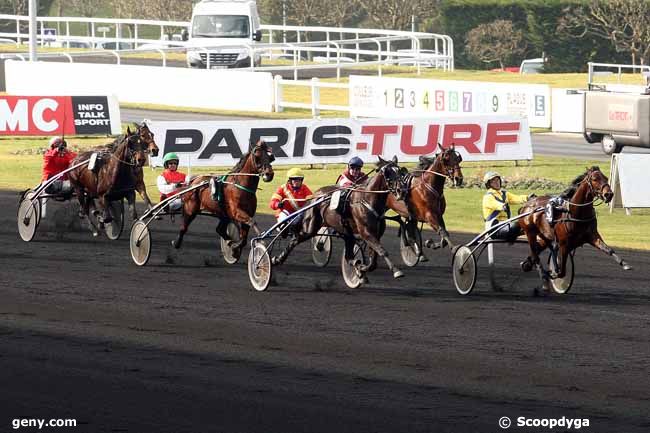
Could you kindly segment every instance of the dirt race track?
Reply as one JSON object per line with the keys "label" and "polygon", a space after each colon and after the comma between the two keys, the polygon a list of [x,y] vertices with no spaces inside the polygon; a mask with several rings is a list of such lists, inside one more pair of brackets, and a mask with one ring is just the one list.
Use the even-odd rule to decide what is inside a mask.
{"label": "dirt race track", "polygon": [[[587,246],[576,253],[576,281],[570,295],[532,297],[536,276],[519,272],[517,264],[525,254],[523,246],[497,249],[499,278],[507,291],[492,293],[486,285],[486,268],[480,268],[477,291],[465,298],[457,294],[451,280],[449,251],[427,251],[429,262],[412,269],[401,266],[407,277],[393,281],[384,265],[370,275],[370,285],[349,291],[341,280],[338,253],[326,269],[311,265],[308,248],[299,248],[277,272],[277,284],[262,294],[251,289],[244,263],[228,266],[221,259],[211,219],[196,220],[180,253],[168,246],[177,228],[167,220],[153,224],[153,256],[145,268],[133,265],[128,250],[128,229],[116,243],[65,226],[62,206],[52,206],[31,244],[21,241],[16,230],[17,193],[0,191],[1,286],[0,321],[0,432],[12,431],[11,421],[18,418],[76,418],[78,426],[43,431],[169,433],[193,432],[260,433],[319,432],[500,432],[498,420],[505,415],[512,419],[511,431],[538,432],[577,431],[564,428],[516,427],[517,417],[589,419],[585,432],[628,433],[650,431],[650,253],[619,251],[635,269],[626,273],[612,260]],[[398,244],[394,231],[388,231],[385,244],[399,263]],[[261,225],[268,228],[271,219],[262,216]],[[454,239],[466,241],[468,236],[455,235]]]}

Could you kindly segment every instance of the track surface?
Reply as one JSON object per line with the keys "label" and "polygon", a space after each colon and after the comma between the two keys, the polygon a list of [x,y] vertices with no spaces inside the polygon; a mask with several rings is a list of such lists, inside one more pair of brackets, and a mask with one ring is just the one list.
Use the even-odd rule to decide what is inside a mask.
{"label": "track surface", "polygon": [[[588,432],[629,433],[650,431],[650,376],[649,253],[620,252],[636,269],[625,273],[611,259],[587,247],[578,251],[576,283],[567,296],[532,297],[535,276],[519,272],[516,264],[526,251],[520,246],[498,249],[498,277],[507,292],[495,293],[486,288],[486,268],[480,268],[478,290],[466,298],[456,294],[451,281],[449,251],[427,251],[430,262],[406,271],[406,278],[393,281],[384,265],[370,275],[370,285],[357,290],[345,289],[340,274],[338,253],[326,269],[311,265],[307,248],[298,249],[276,275],[278,285],[261,294],[251,289],[244,264],[226,266],[220,256],[211,219],[196,220],[180,253],[168,247],[177,227],[166,220],[153,223],[153,255],[147,267],[137,268],[129,257],[127,230],[122,240],[93,239],[89,232],[67,228],[66,206],[53,205],[31,244],[20,241],[15,226],[16,192],[0,192],[1,287],[0,322],[0,431],[11,431],[12,418],[77,418],[77,429],[58,428],[45,431],[110,432],[451,432],[499,432],[499,417],[589,418]],[[390,230],[385,239],[389,250],[397,257],[396,233]],[[509,431],[541,432],[551,429],[512,427]],[[270,218],[260,217],[261,226],[269,227]]]}

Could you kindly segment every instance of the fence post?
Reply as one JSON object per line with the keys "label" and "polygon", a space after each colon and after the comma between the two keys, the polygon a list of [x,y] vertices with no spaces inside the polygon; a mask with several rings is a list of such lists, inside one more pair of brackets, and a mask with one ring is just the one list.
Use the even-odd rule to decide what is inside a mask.
{"label": "fence post", "polygon": [[311,87],[312,93],[311,91],[312,103],[312,116],[315,117],[320,115],[320,111],[318,106],[320,103],[320,93],[319,80],[316,76],[311,79]]}
{"label": "fence post", "polygon": [[274,105],[275,103],[274,112],[283,112],[282,99],[282,87],[281,89],[282,81],[282,75],[275,75],[274,78]]}

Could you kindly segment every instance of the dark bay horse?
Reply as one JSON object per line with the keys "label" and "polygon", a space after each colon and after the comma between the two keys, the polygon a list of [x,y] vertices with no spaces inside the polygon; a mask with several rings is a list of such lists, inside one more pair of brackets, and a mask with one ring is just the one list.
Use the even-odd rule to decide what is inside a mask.
{"label": "dark bay horse", "polygon": [[[417,222],[425,222],[437,233],[441,236],[440,246],[452,245],[443,217],[446,207],[446,200],[444,194],[444,186],[447,178],[451,179],[454,186],[461,186],[463,182],[463,176],[460,165],[462,157],[452,146],[432,157],[420,156],[417,168],[406,178],[408,189],[403,200],[399,200],[393,195],[388,196],[387,206],[408,222],[406,226],[411,239],[416,239],[413,233],[417,228]],[[434,245],[433,239],[426,240],[426,246],[430,247]],[[414,245],[417,253],[421,255],[420,245]]]}
{"label": "dark bay horse", "polygon": [[[402,191],[400,168],[395,157],[391,162],[379,158],[376,169],[377,174],[369,178],[363,183],[352,187],[343,211],[331,209],[328,201],[305,211],[299,227],[291,238],[285,250],[272,259],[274,264],[280,264],[284,262],[292,250],[299,244],[317,235],[321,227],[330,227],[343,237],[345,244],[345,256],[349,263],[356,269],[360,276],[375,268],[377,255],[383,257],[395,278],[403,277],[403,273],[392,263],[385,248],[381,245],[380,240],[385,230],[385,223],[384,214],[387,208],[387,199],[389,195],[394,194],[401,197]],[[354,255],[355,235],[366,241],[371,251],[371,261],[370,265],[354,262]],[[329,195],[342,188],[337,186],[326,186],[313,193],[315,198]]]}
{"label": "dark bay horse", "polygon": [[[593,166],[584,173],[573,180],[572,184],[560,196],[569,202],[568,211],[563,211],[553,226],[548,223],[543,212],[536,212],[524,217],[519,220],[519,224],[527,237],[530,249],[530,255],[522,265],[523,270],[530,270],[533,266],[537,267],[543,280],[547,280],[548,276],[540,263],[539,254],[547,248],[559,248],[557,256],[559,273],[550,276],[562,278],[566,275],[566,266],[568,255],[577,248],[585,244],[590,244],[596,248],[613,257],[620,266],[627,270],[632,268],[616,254],[603,240],[597,229],[596,213],[593,205],[595,200],[599,199],[607,203],[614,197],[607,178],[598,167]],[[529,200],[520,210],[519,214],[535,210],[546,205],[551,197],[546,195]]]}
{"label": "dark bay horse", "polygon": [[[75,190],[84,215],[88,217],[90,205],[94,205],[94,199],[98,198],[103,214],[100,218],[100,223],[105,224],[111,222],[113,218],[109,209],[109,202],[126,198],[129,204],[133,219],[137,220],[137,213],[135,207],[135,189],[136,177],[134,171],[135,167],[143,167],[147,161],[147,150],[145,142],[140,139],[139,135],[133,134],[127,128],[127,134],[121,137],[105,159],[96,170],[90,170],[87,165],[78,168],[70,172],[70,180]],[[87,151],[80,154],[72,161],[71,165],[87,160],[91,157],[94,151]]]}
{"label": "dark bay horse", "polygon": [[[133,135],[137,136],[141,144],[146,147],[146,152],[155,157],[159,154],[159,149],[154,140],[154,135],[150,130],[145,120],[140,124],[134,123],[135,129],[132,133],[129,127],[127,130],[127,135]],[[143,166],[135,165],[133,167],[135,185],[135,189],[140,195],[144,201],[148,209],[152,207],[152,203],[147,193],[144,178]],[[108,145],[100,146],[92,149],[96,151],[103,151],[112,152],[120,142],[120,137]]]}
{"label": "dark bay horse", "polygon": [[[185,234],[194,218],[202,211],[215,215],[221,220],[216,229],[221,237],[228,240],[227,226],[230,221],[237,223],[240,233],[240,240],[231,246],[235,255],[239,256],[242,248],[245,244],[251,225],[258,233],[259,231],[253,219],[257,206],[257,199],[256,195],[260,175],[265,183],[272,181],[274,174],[271,163],[274,159],[270,146],[261,140],[245,154],[229,173],[233,173],[216,180],[216,187],[222,187],[221,194],[221,200],[215,201],[209,184],[182,195],[182,203],[183,220],[176,240],[172,241],[172,245],[176,248],[180,248]],[[195,178],[190,182],[190,186],[211,180],[212,176],[200,176]]]}

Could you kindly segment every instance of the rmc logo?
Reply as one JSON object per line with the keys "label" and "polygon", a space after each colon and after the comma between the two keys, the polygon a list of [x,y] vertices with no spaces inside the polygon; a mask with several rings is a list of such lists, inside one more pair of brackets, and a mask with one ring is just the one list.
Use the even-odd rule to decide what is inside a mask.
{"label": "rmc logo", "polygon": [[[49,133],[60,130],[60,124],[56,117],[61,104],[55,98],[13,98],[9,97],[0,99],[0,133],[32,133],[36,132]],[[10,102],[14,102],[13,107],[11,106]]]}
{"label": "rmc logo", "polygon": [[[388,139],[393,136],[399,140],[399,150],[405,155],[427,155],[435,152],[440,144],[443,148],[454,144],[457,148],[463,147],[468,154],[495,154],[499,145],[516,145],[519,141],[521,122],[491,122],[483,125],[476,123],[426,124],[427,138],[424,143],[416,143],[414,139],[416,126],[422,128],[422,124],[417,125],[409,124],[362,125],[356,134],[350,126],[337,124],[317,126],[312,130],[304,125],[290,129],[283,127],[253,128],[221,128],[207,137],[200,129],[166,129],[164,152],[199,153],[198,160],[208,160],[214,155],[229,155],[233,158],[240,158],[249,144],[263,139],[270,145],[277,158],[300,158],[309,154],[316,157],[332,157],[346,155],[354,151],[369,151],[373,155],[384,155],[384,151],[394,151],[386,148]],[[288,146],[290,135],[293,135],[293,146]],[[236,137],[246,137],[247,142],[242,143]]]}

